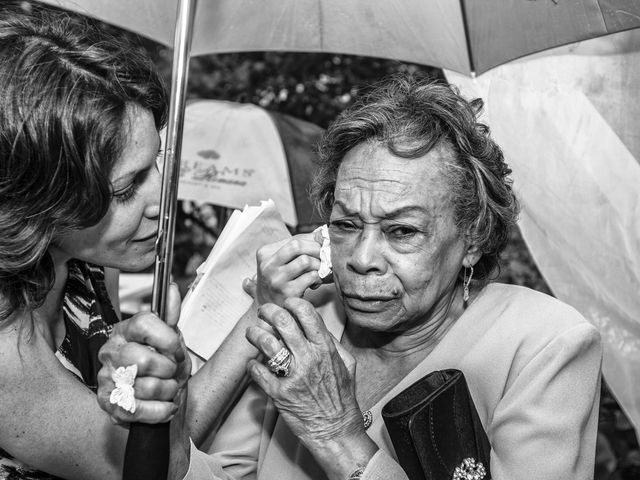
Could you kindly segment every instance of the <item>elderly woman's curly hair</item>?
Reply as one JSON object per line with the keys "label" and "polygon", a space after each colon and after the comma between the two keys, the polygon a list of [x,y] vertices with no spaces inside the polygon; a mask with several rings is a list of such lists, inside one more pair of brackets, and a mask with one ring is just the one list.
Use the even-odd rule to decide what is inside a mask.
{"label": "elderly woman's curly hair", "polygon": [[454,154],[443,158],[444,173],[449,182],[457,225],[469,244],[476,246],[483,255],[474,268],[474,279],[487,279],[499,268],[499,255],[508,242],[510,228],[516,223],[519,205],[513,192],[509,175],[511,171],[505,163],[501,149],[490,137],[488,127],[477,120],[483,104],[480,98],[469,102],[462,98],[454,87],[406,75],[396,75],[376,85],[339,116],[326,131],[319,146],[319,166],[311,191],[316,207],[324,219],[328,220],[333,203],[337,172],[346,153],[361,142],[378,142],[388,148],[392,154],[405,158],[419,158],[440,145]]}
{"label": "elderly woman's curly hair", "polygon": [[106,215],[112,199],[111,170],[122,153],[127,127],[128,109],[135,105],[150,110],[159,129],[165,124],[167,92],[152,63],[137,46],[124,38],[110,35],[88,19],[23,2],[7,2],[0,7],[0,155],[0,325],[17,311],[32,310],[42,304],[54,281],[53,263],[47,250],[59,235],[94,225]]}

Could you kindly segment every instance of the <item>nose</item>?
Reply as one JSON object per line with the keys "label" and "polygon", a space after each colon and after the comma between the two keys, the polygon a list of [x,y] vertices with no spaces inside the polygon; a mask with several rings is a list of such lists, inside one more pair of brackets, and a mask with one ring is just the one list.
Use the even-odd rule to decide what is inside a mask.
{"label": "nose", "polygon": [[151,219],[158,219],[160,212],[160,202],[162,179],[162,175],[158,169],[153,169],[150,173],[150,177],[148,180],[147,199],[144,211],[145,217]]}
{"label": "nose", "polygon": [[352,252],[347,265],[355,272],[361,274],[383,274],[386,270],[386,262],[382,251],[384,242],[381,232],[371,226],[365,226],[358,236],[354,243]]}
{"label": "nose", "polygon": [[159,216],[160,210],[160,206],[158,201],[157,201],[147,205],[147,206],[144,213],[145,217],[151,219],[157,219]]}

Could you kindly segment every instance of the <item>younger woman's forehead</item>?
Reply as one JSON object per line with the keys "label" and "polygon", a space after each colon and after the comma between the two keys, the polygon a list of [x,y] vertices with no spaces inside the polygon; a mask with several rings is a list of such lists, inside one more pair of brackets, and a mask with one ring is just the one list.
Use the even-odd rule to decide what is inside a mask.
{"label": "younger woman's forehead", "polygon": [[129,108],[125,128],[125,139],[122,154],[114,166],[111,176],[113,185],[127,184],[140,172],[155,164],[161,143],[159,134],[156,128],[152,113],[148,110],[138,107]]}

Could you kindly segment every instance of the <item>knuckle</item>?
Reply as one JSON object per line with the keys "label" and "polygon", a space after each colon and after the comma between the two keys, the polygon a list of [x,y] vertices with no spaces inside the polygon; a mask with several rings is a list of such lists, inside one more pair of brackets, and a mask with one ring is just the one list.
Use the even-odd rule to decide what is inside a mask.
{"label": "knuckle", "polygon": [[129,326],[131,322],[131,318],[117,323],[114,325],[109,335],[109,341],[112,341],[118,338],[122,338],[124,332]]}
{"label": "knuckle", "polygon": [[111,358],[111,351],[109,347],[108,346],[108,342],[99,350],[98,355],[98,359],[102,365],[106,364]]}
{"label": "knuckle", "polygon": [[273,256],[275,252],[274,244],[267,244],[258,248],[256,252],[256,258],[259,264],[262,262],[265,262]]}
{"label": "knuckle", "polygon": [[258,314],[259,318],[263,319],[267,319],[270,318],[278,307],[275,304],[267,302],[258,307]]}
{"label": "knuckle", "polygon": [[281,294],[282,299],[282,303],[283,305],[287,298],[295,297],[298,297],[299,293],[299,290],[297,286],[293,284],[288,284],[283,287],[280,292]]}
{"label": "knuckle", "polygon": [[[172,379],[163,380],[155,379],[150,379],[143,385],[141,385],[140,394],[135,397],[140,399],[160,401],[168,401],[173,399],[177,391],[177,382]],[[138,392],[138,385],[136,385],[136,393]]]}
{"label": "knuckle", "polygon": [[134,394],[136,399],[145,399],[143,400],[152,399],[155,397],[155,387],[156,383],[155,379],[148,377],[142,377],[136,379],[134,385]]}
{"label": "knuckle", "polygon": [[120,336],[118,340],[114,339],[113,334],[107,341],[100,349],[98,353],[98,358],[100,363],[104,364],[108,363],[112,360],[117,357],[120,346],[126,342],[117,341],[121,338]]}
{"label": "knuckle", "polygon": [[284,303],[284,307],[288,310],[293,311],[300,314],[307,315],[315,315],[316,312],[314,306],[309,302],[301,298],[295,297],[291,297],[286,299]]}
{"label": "knuckle", "polygon": [[287,245],[287,249],[291,252],[295,252],[300,251],[301,247],[301,243],[298,238],[293,237]]}
{"label": "knuckle", "polygon": [[310,316],[316,316],[317,312],[314,306],[309,302],[302,299],[297,299],[301,301],[295,303],[296,304],[298,309],[303,313]]}
{"label": "knuckle", "polygon": [[173,379],[168,379],[161,384],[163,385],[159,385],[160,390],[157,395],[161,396],[164,400],[173,400],[178,393],[179,389],[179,385],[177,380]]}
{"label": "knuckle", "polygon": [[119,424],[119,425],[128,423],[135,419],[135,416],[132,417],[131,415],[120,411],[121,410],[120,408],[116,408],[111,412],[111,416],[112,420],[115,424]]}
{"label": "knuckle", "polygon": [[111,421],[114,425],[125,426],[127,425],[127,422],[122,421],[115,417],[114,415],[110,415],[110,419]]}
{"label": "knuckle", "polygon": [[301,268],[306,270],[312,268],[313,266],[313,260],[310,256],[306,255],[305,255],[298,257],[298,262]]}
{"label": "knuckle", "polygon": [[171,362],[167,365],[166,370],[167,368],[167,374],[166,378],[169,379],[174,379],[176,378],[179,371],[177,363]]}
{"label": "knuckle", "polygon": [[275,327],[280,328],[286,328],[292,323],[292,319],[289,313],[283,310],[279,309],[279,310],[275,312],[272,316],[272,322]]}
{"label": "knuckle", "polygon": [[150,360],[148,355],[140,355],[140,350],[138,344],[127,344],[122,350],[121,358],[123,366],[128,366],[134,364],[136,364],[138,368],[138,375],[149,370],[150,364]]}
{"label": "knuckle", "polygon": [[140,315],[137,325],[139,334],[144,338],[148,337],[149,335],[154,329],[157,325],[157,318],[150,314]]}
{"label": "knuckle", "polygon": [[252,341],[253,341],[258,338],[259,334],[260,327],[253,325],[246,328],[245,334],[246,338]]}
{"label": "knuckle", "polygon": [[110,408],[109,395],[105,392],[104,392],[100,388],[96,396],[98,403],[101,407],[104,410],[108,412],[112,409]]}
{"label": "knuckle", "polygon": [[113,383],[109,370],[107,367],[104,366],[98,371],[97,376],[97,380],[99,385],[102,385],[109,384]]}
{"label": "knuckle", "polygon": [[181,342],[181,338],[178,332],[174,330],[170,329],[167,334],[163,340],[164,344],[162,347],[164,351],[170,352],[174,353],[181,349],[182,344]]}
{"label": "knuckle", "polygon": [[280,344],[278,340],[271,335],[265,333],[261,339],[260,344],[264,352],[273,352],[274,355],[280,348]]}
{"label": "knuckle", "polygon": [[132,317],[128,325],[127,331],[124,336],[125,341],[128,342],[132,341],[136,338],[141,336],[141,333],[145,331],[146,314],[137,314],[136,316]]}

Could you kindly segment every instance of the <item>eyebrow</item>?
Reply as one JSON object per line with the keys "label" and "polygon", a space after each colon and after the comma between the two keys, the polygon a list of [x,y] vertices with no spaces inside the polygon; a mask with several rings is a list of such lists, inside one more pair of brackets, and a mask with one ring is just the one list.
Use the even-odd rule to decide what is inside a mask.
{"label": "eyebrow", "polygon": [[[384,213],[386,218],[396,218],[403,215],[414,213],[425,213],[427,210],[423,207],[415,205],[407,205]],[[358,212],[353,212],[348,209],[341,201],[337,200],[333,203],[340,207],[345,214],[350,215],[356,215]]]}

